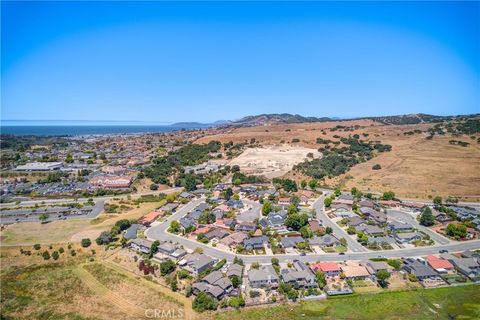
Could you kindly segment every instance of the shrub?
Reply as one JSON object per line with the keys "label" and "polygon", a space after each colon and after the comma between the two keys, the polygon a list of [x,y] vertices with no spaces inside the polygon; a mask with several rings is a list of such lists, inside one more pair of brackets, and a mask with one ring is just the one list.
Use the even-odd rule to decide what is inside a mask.
{"label": "shrub", "polygon": [[381,169],[381,165],[380,164],[376,164],[372,166],[372,169],[375,170],[380,170]]}
{"label": "shrub", "polygon": [[89,238],[85,238],[81,240],[81,246],[85,248],[89,247],[91,244],[91,240]]}

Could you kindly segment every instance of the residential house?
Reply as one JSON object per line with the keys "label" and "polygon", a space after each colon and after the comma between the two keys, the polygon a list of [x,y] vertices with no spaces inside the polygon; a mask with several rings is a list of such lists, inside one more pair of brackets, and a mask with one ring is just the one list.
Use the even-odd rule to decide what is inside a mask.
{"label": "residential house", "polygon": [[228,277],[224,275],[221,271],[217,270],[212,272],[206,276],[199,282],[193,284],[192,289],[195,294],[198,294],[198,292],[204,292],[215,298],[220,300],[224,295],[232,291],[233,287],[232,283]]}
{"label": "residential house", "polygon": [[255,231],[257,227],[256,224],[255,224],[251,222],[241,222],[237,224],[235,228],[237,231],[248,232],[252,231],[253,232]]}
{"label": "residential house", "polygon": [[228,247],[232,248],[241,243],[243,243],[244,240],[248,238],[248,235],[242,232],[236,232],[227,236],[221,240],[220,239],[220,243]]}
{"label": "residential house", "polygon": [[438,274],[434,269],[427,265],[413,258],[406,258],[408,259],[404,259],[404,264],[403,268],[409,273],[414,275],[420,280],[431,279],[435,279],[440,278]]}
{"label": "residential house", "polygon": [[331,247],[338,246],[342,245],[342,244],[339,239],[335,236],[331,234],[325,234],[325,235],[318,237],[316,237],[316,236],[309,240],[309,244],[312,246],[327,247]]}
{"label": "residential house", "polygon": [[197,275],[201,273],[207,269],[208,268],[213,266],[215,262],[213,259],[206,255],[202,253],[193,253],[184,257],[179,263],[179,265],[183,266],[183,267],[191,272],[195,275]]}
{"label": "residential house", "polygon": [[347,218],[347,225],[349,226],[356,227],[361,225],[365,225],[366,223],[366,221],[357,215],[355,215],[355,216]]}
{"label": "residential house", "polygon": [[276,272],[270,264],[268,265],[261,265],[258,269],[252,268],[248,271],[248,278],[251,288],[272,287],[277,287],[279,282],[279,278]]}
{"label": "residential house", "polygon": [[238,278],[242,278],[243,270],[243,266],[235,263],[229,266],[226,273],[229,278],[230,278],[233,276],[237,276]]}
{"label": "residential house", "polygon": [[406,232],[413,231],[415,228],[411,225],[410,224],[398,221],[393,221],[388,224],[389,231],[390,230],[393,232]]}
{"label": "residential house", "polygon": [[294,236],[290,237],[286,236],[280,239],[280,243],[281,247],[286,248],[291,248],[296,247],[297,244],[303,242],[305,242],[305,240],[303,237],[299,236]]}
{"label": "residential house", "polygon": [[394,236],[395,240],[399,243],[403,244],[408,243],[412,243],[414,242],[422,239],[422,235],[420,233],[416,232],[408,232],[406,233],[395,233]]}
{"label": "residential house", "polygon": [[123,237],[127,240],[135,239],[137,236],[138,231],[142,229],[144,227],[140,224],[132,224],[130,227],[123,232]]}
{"label": "residential house", "polygon": [[360,226],[356,228],[357,233],[359,231],[360,231],[364,233],[365,235],[369,236],[380,236],[384,235],[384,230],[377,226],[373,225],[360,225]]}
{"label": "residential house", "polygon": [[451,219],[447,214],[441,211],[434,209],[431,210],[433,215],[437,221],[442,222],[450,221]]}
{"label": "residential house", "polygon": [[315,233],[325,233],[325,228],[322,226],[321,226],[319,221],[315,219],[313,219],[308,222],[308,223],[310,230]]}
{"label": "residential house", "polygon": [[243,241],[243,244],[246,250],[254,250],[263,249],[266,243],[267,245],[268,241],[268,238],[265,236],[258,236],[256,237],[252,237],[248,238]]}
{"label": "residential house", "polygon": [[284,283],[291,284],[297,288],[301,287],[302,288],[311,288],[318,287],[315,276],[311,270],[311,269],[306,266],[303,262],[298,260],[293,260],[293,268],[282,269],[281,273],[282,277]]}
{"label": "residential house", "polygon": [[326,275],[332,277],[339,276],[341,272],[340,266],[337,264],[333,262],[319,262],[321,263],[317,263],[310,266],[313,271],[315,272],[320,271],[324,273]]}
{"label": "residential house", "polygon": [[223,239],[224,238],[229,235],[229,233],[219,228],[214,228],[205,234],[205,235],[208,240],[211,240],[215,238],[219,240]]}
{"label": "residential house", "polygon": [[441,274],[452,272],[454,268],[453,264],[449,261],[445,259],[439,258],[435,256],[431,255],[430,255],[426,257],[426,260],[429,266],[435,270],[437,272]]}
{"label": "residential house", "polygon": [[158,218],[160,214],[158,212],[154,211],[153,211],[151,212],[150,212],[144,216],[139,220],[139,223],[145,226],[149,226]]}
{"label": "residential house", "polygon": [[384,270],[385,271],[390,272],[394,269],[392,267],[385,262],[383,261],[373,261],[367,260],[369,261],[362,262],[362,266],[363,264],[367,269],[368,272],[373,275],[376,275],[378,271]]}
{"label": "residential house", "polygon": [[149,253],[152,245],[153,243],[152,241],[141,239],[134,239],[130,241],[129,245],[133,250],[144,253]]}
{"label": "residential house", "polygon": [[346,266],[341,266],[341,269],[346,279],[355,280],[362,280],[366,279],[370,277],[370,274],[365,266],[352,265],[348,265]]}
{"label": "residential house", "polygon": [[290,198],[286,197],[280,197],[278,200],[278,204],[281,205],[286,206],[290,205]]}

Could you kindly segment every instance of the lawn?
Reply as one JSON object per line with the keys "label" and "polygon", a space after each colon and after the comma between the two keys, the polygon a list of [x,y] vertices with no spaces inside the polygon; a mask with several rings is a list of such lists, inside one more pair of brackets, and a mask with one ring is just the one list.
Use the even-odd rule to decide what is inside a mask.
{"label": "lawn", "polygon": [[425,290],[394,292],[385,292],[374,294],[362,294],[332,298],[322,301],[302,302],[296,305],[291,304],[265,308],[252,308],[234,312],[221,313],[216,316],[217,320],[231,320],[266,319],[270,318],[278,320],[303,319],[363,319],[367,320],[376,319],[451,319],[455,318],[468,319],[480,319],[480,289],[478,285],[463,286]]}

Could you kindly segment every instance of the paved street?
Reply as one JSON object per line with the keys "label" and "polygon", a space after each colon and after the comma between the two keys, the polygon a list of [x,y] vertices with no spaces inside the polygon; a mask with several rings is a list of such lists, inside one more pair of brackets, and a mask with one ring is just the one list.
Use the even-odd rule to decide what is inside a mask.
{"label": "paved street", "polygon": [[[48,222],[59,220],[64,220],[87,219],[92,219],[97,217],[104,209],[104,200],[100,200],[95,202],[92,211],[87,214],[79,214],[63,215],[59,218],[58,215],[49,214],[49,218],[45,221]],[[34,214],[13,216],[6,216],[2,214],[0,218],[0,223],[5,224],[9,224],[21,222],[39,222],[40,220],[39,218],[41,211],[39,211],[38,214]]]}
{"label": "paved street", "polygon": [[354,239],[350,235],[327,216],[324,211],[324,198],[328,195],[324,192],[321,197],[318,198],[313,205],[317,215],[317,219],[322,222],[320,223],[327,227],[331,227],[333,230],[333,234],[340,238],[344,237],[347,241],[348,248],[353,252],[365,252],[368,250],[359,243]]}
{"label": "paved street", "polygon": [[[127,199],[129,196],[133,199],[138,198],[144,195],[157,195],[161,193],[168,193],[179,192],[183,191],[183,187],[175,187],[177,188],[172,188],[161,190],[141,193],[110,196],[97,197],[83,198],[78,198],[76,202],[87,202],[91,198],[95,201],[101,200],[106,201],[114,199]],[[19,205],[14,202],[10,203],[4,203],[0,204],[0,208],[4,208],[22,206],[29,206],[37,204],[48,204],[69,203],[74,202],[75,198],[71,197],[70,198],[48,199],[43,199],[22,201]]]}

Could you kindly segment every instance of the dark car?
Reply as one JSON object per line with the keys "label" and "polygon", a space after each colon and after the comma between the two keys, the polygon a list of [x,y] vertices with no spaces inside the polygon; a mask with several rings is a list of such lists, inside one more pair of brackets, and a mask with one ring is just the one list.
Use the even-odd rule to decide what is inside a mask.
{"label": "dark car", "polygon": [[306,254],[307,253],[304,252],[300,253],[300,256],[306,256]]}
{"label": "dark car", "polygon": [[440,253],[448,253],[449,251],[445,249],[443,249],[438,252]]}
{"label": "dark car", "polygon": [[340,252],[339,255],[345,255],[345,253],[344,252]]}

